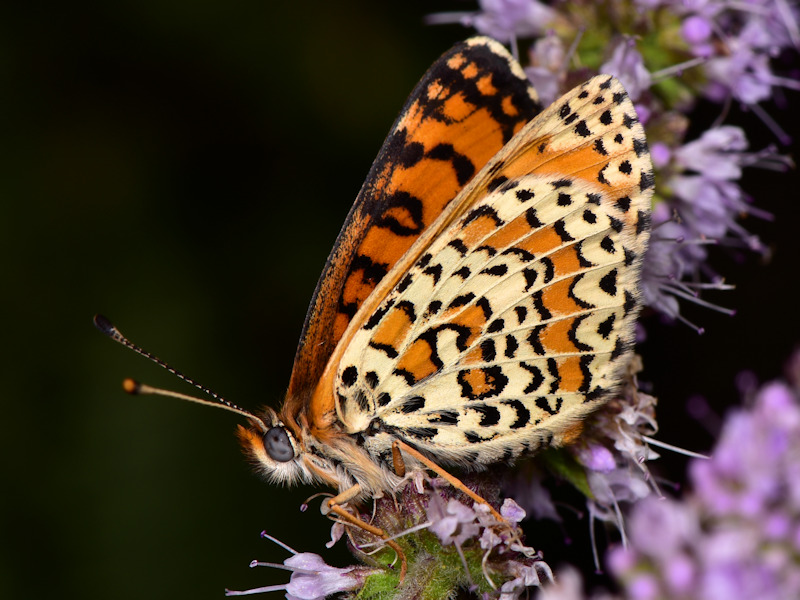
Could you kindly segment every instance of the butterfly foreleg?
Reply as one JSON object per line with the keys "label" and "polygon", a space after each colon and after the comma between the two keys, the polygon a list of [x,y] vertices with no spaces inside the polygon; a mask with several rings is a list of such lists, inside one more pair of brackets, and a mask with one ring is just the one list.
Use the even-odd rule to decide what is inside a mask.
{"label": "butterfly foreleg", "polygon": [[[326,502],[328,511],[333,513],[347,523],[354,526],[382,539],[388,547],[394,550],[400,560],[400,584],[405,579],[408,568],[408,563],[405,552],[394,540],[390,540],[386,532],[380,528],[363,521],[356,516],[348,512],[342,505],[334,502],[340,497],[352,492],[354,488],[360,488],[356,485],[338,496],[330,499]],[[349,497],[351,498],[357,494],[353,493]]]}
{"label": "butterfly foreleg", "polygon": [[493,516],[501,523],[506,523],[511,527],[495,508],[486,500],[468,487],[460,480],[413,448],[404,442],[399,440],[394,440],[392,446],[393,454],[393,458],[403,452],[407,453],[433,471],[448,482],[448,483],[468,496],[477,503],[481,504],[487,507]]}

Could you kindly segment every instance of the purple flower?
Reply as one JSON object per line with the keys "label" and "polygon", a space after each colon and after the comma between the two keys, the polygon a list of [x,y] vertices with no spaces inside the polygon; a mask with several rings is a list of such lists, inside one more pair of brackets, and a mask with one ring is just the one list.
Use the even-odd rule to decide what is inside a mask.
{"label": "purple flower", "polygon": [[800,454],[800,399],[797,391],[778,381],[764,386],[755,396],[752,408],[735,411],[726,419],[721,436],[710,459],[693,461],[689,475],[694,489],[683,501],[648,498],[635,506],[629,519],[629,548],[614,550],[609,556],[610,568],[622,582],[628,598],[647,597],[680,597],[686,600],[706,600],[720,598],[736,600],[753,598],[777,600],[800,597],[800,574],[797,569],[796,535],[800,528],[800,504],[790,489],[797,486],[797,465]]}
{"label": "purple flower", "polygon": [[482,12],[475,17],[473,24],[478,31],[484,34],[506,42],[515,37],[529,37],[540,34],[549,23],[553,20],[555,12],[551,7],[534,0],[480,0]]}
{"label": "purple flower", "polygon": [[268,586],[241,591],[225,590],[225,596],[238,596],[286,590],[286,600],[321,600],[335,593],[360,589],[368,576],[377,573],[378,569],[362,566],[354,566],[339,568],[327,565],[319,555],[312,553],[298,553],[288,546],[262,532],[262,537],[268,538],[291,552],[293,554],[281,564],[252,561],[250,567],[264,566],[292,571],[290,581],[286,584]]}
{"label": "purple flower", "polygon": [[476,523],[477,515],[474,510],[455,499],[450,499],[446,504],[439,494],[433,493],[428,505],[428,517],[431,523],[430,528],[439,538],[444,545],[454,544],[460,546],[470,538],[477,536],[482,528]]}
{"label": "purple flower", "polygon": [[557,13],[553,8],[535,0],[480,0],[481,11],[475,12],[451,13],[439,13],[427,16],[427,22],[431,24],[458,22],[467,27],[473,27],[482,34],[489,36],[506,43],[520,37],[529,37],[540,35],[556,17]]}
{"label": "purple flower", "polygon": [[706,178],[716,180],[729,180],[740,179],[742,172],[741,167],[746,161],[746,157],[743,153],[748,147],[748,143],[745,133],[741,128],[733,126],[721,126],[705,131],[698,139],[688,143],[674,151],[675,163],[682,168],[692,170],[702,174]]}
{"label": "purple flower", "polygon": [[614,456],[610,450],[604,446],[597,444],[587,444],[586,446],[577,446],[575,454],[578,461],[589,469],[594,471],[605,472],[611,472],[616,466],[616,462]]}
{"label": "purple flower", "polygon": [[547,106],[556,100],[561,93],[566,76],[566,68],[567,64],[565,48],[561,40],[553,31],[549,31],[546,36],[540,38],[535,42],[530,51],[531,66],[525,68],[525,72],[539,95],[539,100],[543,106]]}
{"label": "purple flower", "polygon": [[798,46],[797,8],[780,1],[752,2],[748,10],[743,4],[741,15],[729,9],[715,14],[713,24],[709,22],[708,26],[725,34],[723,40],[725,51],[713,53],[709,51],[709,44],[695,41],[702,37],[701,17],[695,15],[686,19],[682,31],[696,55],[710,57],[703,69],[710,81],[705,94],[713,100],[721,102],[731,96],[746,104],[754,104],[771,98],[773,85],[798,88],[798,82],[777,76],[773,73],[770,61],[785,47]]}
{"label": "purple flower", "polygon": [[620,80],[632,101],[636,102],[644,92],[651,86],[652,80],[650,73],[645,66],[643,58],[637,49],[635,39],[627,38],[618,43],[612,54],[611,59],[600,66],[600,72],[613,75]]}
{"label": "purple flower", "polygon": [[655,557],[665,557],[673,554],[680,550],[685,543],[697,534],[697,525],[694,519],[694,515],[687,507],[663,497],[649,496],[639,503],[628,522],[631,542],[639,551]]}
{"label": "purple flower", "polygon": [[[285,590],[287,600],[321,600],[335,593],[354,590],[361,588],[367,575],[376,572],[376,570],[353,566],[346,568],[338,568],[327,565],[319,555],[311,553],[298,553],[287,559],[283,564],[292,574],[289,583],[241,591],[225,590],[225,596],[236,596]],[[280,568],[281,565],[253,561],[250,566],[270,566]]]}

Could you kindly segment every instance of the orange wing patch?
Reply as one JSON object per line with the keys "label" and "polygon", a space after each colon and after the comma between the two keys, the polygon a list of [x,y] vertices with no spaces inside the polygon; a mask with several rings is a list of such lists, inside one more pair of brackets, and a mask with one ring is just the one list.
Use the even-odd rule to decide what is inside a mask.
{"label": "orange wing patch", "polygon": [[[354,435],[368,428],[392,434],[365,438],[365,449],[377,458],[388,452],[391,438],[401,438],[445,463],[492,464],[500,456],[515,457],[542,444],[561,444],[578,433],[575,424],[612,394],[629,357],[638,305],[639,269],[648,238],[648,213],[653,180],[647,145],[632,104],[616,79],[601,75],[568,93],[525,127],[461,192],[368,298],[349,327],[313,397],[312,407],[332,407],[344,431]],[[398,333],[391,341],[383,334],[390,329]],[[341,373],[350,374],[345,386]]]}
{"label": "orange wing patch", "polygon": [[475,38],[456,46],[433,65],[414,90],[386,140],[348,217],[325,267],[307,316],[297,353],[287,398],[296,412],[316,384],[331,353],[358,309],[387,273],[470,180],[539,110],[535,93],[520,68],[501,45],[487,38]]}

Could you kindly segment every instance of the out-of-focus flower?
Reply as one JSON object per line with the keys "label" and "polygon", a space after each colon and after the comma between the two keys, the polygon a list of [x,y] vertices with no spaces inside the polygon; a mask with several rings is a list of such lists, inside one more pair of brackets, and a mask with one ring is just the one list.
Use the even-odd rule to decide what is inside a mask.
{"label": "out-of-focus flower", "polygon": [[428,516],[431,523],[430,528],[439,538],[444,545],[454,544],[461,546],[466,540],[479,534],[480,528],[476,521],[477,515],[473,509],[453,498],[446,503],[438,494],[432,494],[428,507]]}
{"label": "out-of-focus flower", "polygon": [[620,40],[613,52],[610,59],[601,65],[599,71],[613,75],[622,83],[632,101],[636,103],[644,91],[648,90],[652,83],[652,77],[646,67],[642,56],[637,49],[635,39],[628,38]]}
{"label": "out-of-focus flower", "polygon": [[511,42],[517,38],[526,38],[542,34],[558,14],[556,10],[545,4],[536,0],[480,0],[481,11],[436,13],[427,17],[426,21],[430,24],[437,24],[458,22],[467,27],[473,27],[482,34],[487,35],[505,43]]}
{"label": "out-of-focus flower", "polygon": [[627,598],[652,598],[679,597],[686,600],[725,598],[736,600],[754,598],[776,600],[800,597],[800,578],[796,567],[800,551],[797,533],[800,529],[800,401],[797,392],[781,381],[763,386],[755,395],[752,408],[736,410],[726,419],[721,436],[709,460],[696,460],[691,464],[690,477],[693,489],[682,501],[650,497],[635,506],[628,521],[629,547],[615,549],[609,556],[610,569],[622,581]]}
{"label": "out-of-focus flower", "polygon": [[336,593],[360,589],[368,576],[378,573],[377,569],[364,566],[354,566],[339,568],[327,565],[320,555],[312,553],[298,553],[287,546],[274,540],[282,546],[293,553],[283,564],[267,563],[256,561],[251,562],[251,567],[262,566],[290,570],[292,574],[289,583],[241,591],[225,590],[225,596],[239,596],[278,591],[286,591],[286,600],[321,600]]}
{"label": "out-of-focus flower", "polygon": [[561,39],[553,31],[549,31],[545,36],[536,40],[530,50],[530,66],[525,68],[525,72],[539,95],[539,101],[543,106],[547,106],[556,100],[562,92],[562,88],[567,75],[567,62],[568,54]]}

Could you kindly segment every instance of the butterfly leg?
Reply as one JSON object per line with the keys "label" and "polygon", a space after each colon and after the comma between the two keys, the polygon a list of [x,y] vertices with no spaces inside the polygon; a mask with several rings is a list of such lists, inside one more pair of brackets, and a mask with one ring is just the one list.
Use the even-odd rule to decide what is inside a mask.
{"label": "butterfly leg", "polygon": [[[392,445],[393,457],[396,469],[397,461],[396,456],[400,455],[401,451],[408,454],[426,466],[448,482],[455,488],[461,491],[478,503],[487,506],[493,516],[501,523],[507,523],[507,521],[492,507],[490,503],[472,490],[467,487],[464,483],[441,467],[407,444],[399,440],[394,440]],[[405,470],[405,466],[400,457],[401,464],[403,464],[403,470]]]}
{"label": "butterfly leg", "polygon": [[392,452],[393,466],[394,470],[398,477],[404,477],[406,473],[406,468],[399,445],[393,442],[392,448]]}
{"label": "butterfly leg", "polygon": [[399,577],[400,584],[402,583],[407,572],[407,560],[404,552],[398,544],[393,540],[388,539],[386,532],[360,519],[346,510],[342,505],[358,495],[361,491],[360,485],[356,485],[323,503],[323,513],[327,514],[330,512],[334,513],[344,521],[354,526],[364,530],[378,537],[383,539],[387,546],[394,550],[401,563]]}

